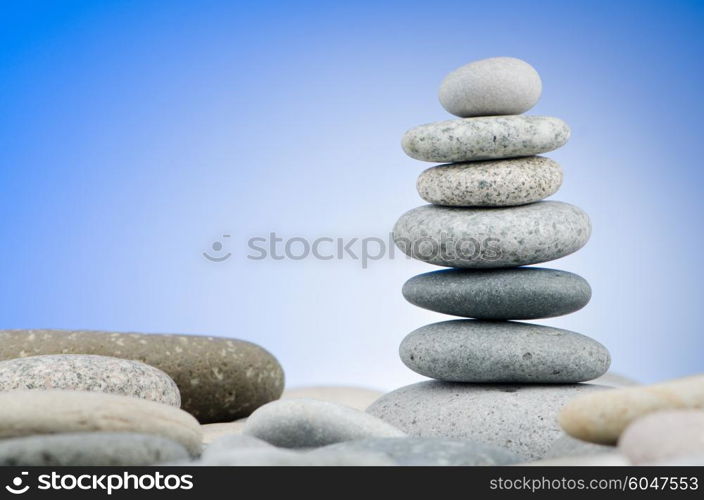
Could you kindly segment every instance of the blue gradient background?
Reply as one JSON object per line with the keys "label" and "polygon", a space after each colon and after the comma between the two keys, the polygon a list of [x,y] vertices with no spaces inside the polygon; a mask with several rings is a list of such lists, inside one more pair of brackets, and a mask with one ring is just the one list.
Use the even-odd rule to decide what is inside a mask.
{"label": "blue gradient background", "polygon": [[[404,280],[432,267],[402,259],[375,261],[364,271],[356,261],[248,261],[246,239],[275,231],[282,236],[385,236],[401,213],[422,203],[415,191],[415,178],[428,165],[405,157],[399,147],[402,131],[417,124],[449,118],[436,101],[437,85],[447,72],[471,60],[509,54],[531,62],[543,76],[543,98],[530,113],[557,115],[572,125],[572,141],[551,156],[561,162],[567,176],[555,198],[582,206],[592,217],[594,236],[581,252],[547,265],[580,273],[593,285],[593,301],[579,313],[543,322],[592,335],[611,349],[614,370],[648,382],[704,370],[704,337],[698,314],[704,300],[701,260],[704,174],[701,160],[704,58],[704,6],[699,2],[419,2],[235,2],[207,1],[1,2],[0,11],[0,316],[2,328],[53,327],[212,334],[243,338],[262,344],[282,361],[290,384],[343,383],[390,389],[422,378],[402,366],[397,353],[398,342],[410,331],[426,323],[450,318],[407,305],[399,291]],[[201,256],[225,232],[233,235],[225,244],[234,256],[218,265]]]}

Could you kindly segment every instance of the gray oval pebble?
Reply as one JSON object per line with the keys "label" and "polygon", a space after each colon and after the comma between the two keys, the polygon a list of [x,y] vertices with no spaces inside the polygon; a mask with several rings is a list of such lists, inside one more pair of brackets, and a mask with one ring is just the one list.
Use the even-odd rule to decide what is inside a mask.
{"label": "gray oval pebble", "polygon": [[448,112],[461,117],[520,114],[530,109],[537,103],[542,91],[542,82],[536,70],[527,62],[511,57],[494,57],[473,62],[456,69],[446,76],[440,87],[439,98],[442,105]]}
{"label": "gray oval pebble", "polygon": [[488,270],[450,269],[425,273],[409,279],[402,287],[403,296],[411,303],[423,308],[442,313],[472,318],[496,320],[549,318],[571,313],[584,307],[591,299],[591,288],[585,279],[575,274],[559,270],[529,267]]}
{"label": "gray oval pebble", "polygon": [[407,131],[402,138],[402,146],[407,155],[418,160],[445,163],[508,158],[535,155],[555,150],[566,143],[570,135],[570,130],[566,123],[555,117],[537,116],[512,115],[458,119],[431,123],[418,126]]}
{"label": "gray oval pebble", "polygon": [[566,203],[554,201],[544,201],[522,206],[505,208],[456,208],[427,205],[410,210],[400,217],[393,230],[393,237],[396,244],[402,251],[413,258],[436,265],[461,268],[490,268],[511,267],[545,262],[569,255],[585,245],[591,234],[591,225],[588,215],[577,207]]}
{"label": "gray oval pebble", "polygon": [[609,351],[600,343],[586,336],[566,330],[527,323],[472,320],[452,320],[424,326],[409,334],[400,345],[401,360],[412,370],[423,375],[440,380],[456,382],[561,383],[573,383],[591,380],[605,373],[610,365]]}
{"label": "gray oval pebble", "polygon": [[521,205],[538,201],[548,197],[557,192],[562,183],[563,177],[562,169],[558,163],[548,158],[537,156],[500,160],[449,164],[429,168],[420,174],[417,181],[418,194],[426,201],[435,205],[468,207],[497,207]]}

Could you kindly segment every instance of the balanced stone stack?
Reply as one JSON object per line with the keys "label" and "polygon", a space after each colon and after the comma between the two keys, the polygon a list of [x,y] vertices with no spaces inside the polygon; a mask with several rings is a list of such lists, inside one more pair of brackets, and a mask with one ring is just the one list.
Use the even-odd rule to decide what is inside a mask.
{"label": "balanced stone stack", "polygon": [[601,377],[611,364],[608,349],[589,337],[562,329],[515,321],[554,317],[580,310],[591,298],[591,288],[584,278],[566,271],[524,266],[555,260],[579,250],[590,238],[591,228],[587,214],[577,207],[560,201],[541,201],[558,191],[564,177],[559,163],[539,155],[562,147],[571,135],[568,125],[556,117],[521,115],[536,104],[542,90],[541,79],[532,66],[518,59],[502,57],[476,61],[447,75],[439,91],[443,108],[461,118],[418,126],[406,132],[401,146],[415,160],[447,163],[424,170],[417,181],[418,193],[429,204],[404,213],[393,228],[394,243],[406,254],[423,262],[451,268],[415,276],[403,286],[403,295],[410,303],[433,311],[466,318],[427,325],[409,334],[399,347],[402,360],[410,369],[441,382],[426,382],[402,388],[381,398],[368,410],[413,435],[460,437],[504,446],[527,458],[539,458],[561,433],[555,418],[560,407],[576,394],[601,387],[577,383]]}

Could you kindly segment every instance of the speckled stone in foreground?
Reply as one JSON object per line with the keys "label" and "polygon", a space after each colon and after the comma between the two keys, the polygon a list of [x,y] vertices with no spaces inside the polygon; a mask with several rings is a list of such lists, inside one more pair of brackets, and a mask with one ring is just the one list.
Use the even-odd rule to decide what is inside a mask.
{"label": "speckled stone in foreground", "polygon": [[409,302],[417,306],[445,314],[482,319],[499,320],[547,318],[571,313],[584,307],[591,299],[591,288],[585,279],[575,274],[559,270],[533,267],[518,267],[520,268],[486,270],[452,269],[429,272],[411,278],[403,286],[402,293]]}
{"label": "speckled stone in foreground", "polygon": [[71,330],[0,330],[0,359],[4,359],[49,354],[92,354],[137,360],[160,369],[166,373],[176,382],[181,394],[182,408],[195,416],[203,423],[231,421],[248,415],[258,407],[279,397],[283,391],[284,375],[281,366],[271,354],[259,346],[246,341],[224,338],[188,335],[170,335]]}
{"label": "speckled stone in foreground", "polygon": [[527,460],[541,459],[552,443],[562,434],[556,419],[558,412],[569,400],[580,394],[604,390],[604,387],[590,384],[554,385],[465,384],[434,381],[427,381],[406,386],[387,394],[370,406],[367,412],[405,431],[411,436],[456,438],[485,443],[504,448]]}
{"label": "speckled stone in foreground", "polygon": [[418,194],[426,201],[435,205],[469,207],[497,207],[521,205],[538,201],[548,197],[557,192],[563,181],[562,169],[558,163],[548,158],[536,156],[522,158],[450,164],[432,167],[422,172],[417,181]]}
{"label": "speckled stone in foreground", "polygon": [[88,432],[33,436],[0,440],[0,466],[144,466],[189,459],[189,454],[181,444],[166,438],[155,435],[120,432]]}
{"label": "speckled stone in foreground", "polygon": [[418,126],[406,132],[402,141],[403,150],[412,158],[424,161],[446,163],[507,158],[536,155],[557,149],[566,143],[570,135],[570,130],[566,123],[556,117],[512,115],[469,118],[437,122]]}
{"label": "speckled stone in foreground", "polygon": [[575,383],[591,380],[605,373],[610,365],[610,355],[606,348],[598,342],[586,336],[566,330],[527,323],[472,320],[452,320],[424,326],[410,333],[400,344],[401,360],[412,370],[422,375],[444,381],[480,383],[491,382],[524,383]]}
{"label": "speckled stone in foreground", "polygon": [[0,391],[31,389],[47,390],[56,389],[103,392],[140,398],[180,407],[180,394],[175,382],[161,370],[137,361],[94,355],[78,355],[63,354],[57,355],[30,356],[0,362]]}
{"label": "speckled stone in foreground", "polygon": [[172,406],[132,397],[95,392],[55,390],[25,390],[0,393],[0,439],[35,435],[86,432],[128,432],[161,436],[175,441],[181,444],[193,455],[199,455],[202,447],[202,434],[199,423],[193,416]]}
{"label": "speckled stone in foreground", "polygon": [[588,215],[577,207],[566,203],[554,201],[544,201],[522,206],[503,208],[457,208],[428,205],[412,209],[401,216],[394,227],[393,236],[396,245],[406,254],[416,259],[436,265],[461,268],[490,268],[511,267],[545,262],[569,255],[585,245],[591,234],[591,225]]}

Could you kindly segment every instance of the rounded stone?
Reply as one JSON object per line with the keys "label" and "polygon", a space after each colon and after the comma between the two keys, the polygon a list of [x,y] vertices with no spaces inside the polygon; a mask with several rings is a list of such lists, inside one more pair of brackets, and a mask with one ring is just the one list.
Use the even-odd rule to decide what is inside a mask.
{"label": "rounded stone", "polygon": [[636,420],[626,428],[620,437],[618,444],[620,450],[635,465],[656,463],[696,455],[704,455],[704,410],[671,410],[649,414]]}
{"label": "rounded stone", "polygon": [[377,399],[383,395],[383,392],[367,388],[348,386],[312,386],[310,387],[297,387],[285,389],[280,399],[314,399],[339,404],[360,410],[364,410]]}
{"label": "rounded stone", "polygon": [[568,434],[581,440],[602,444],[615,444],[624,430],[636,419],[658,411],[684,409],[704,409],[704,375],[698,375],[647,386],[637,386],[617,388],[598,394],[586,394],[570,402],[559,414],[559,423]]}
{"label": "rounded stone", "polygon": [[500,160],[449,164],[432,167],[422,172],[418,178],[416,186],[419,194],[424,200],[435,205],[465,207],[498,207],[523,205],[541,200],[554,194],[562,184],[563,176],[562,169],[558,163],[548,158],[537,156]]}
{"label": "rounded stone", "polygon": [[0,362],[0,391],[40,389],[38,390],[58,389],[101,392],[135,397],[180,407],[180,394],[175,382],[161,370],[137,361],[94,355],[77,355],[47,355],[13,359]]}
{"label": "rounded stone", "polygon": [[393,230],[393,240],[404,253],[415,259],[441,266],[461,268],[491,268],[512,267],[550,261],[571,254],[585,245],[591,234],[591,225],[588,215],[577,207],[566,203],[554,201],[543,201],[523,206],[503,208],[457,208],[426,205],[408,211],[399,218]]}
{"label": "rounded stone", "polygon": [[440,103],[449,113],[462,117],[521,114],[530,109],[537,103],[542,91],[542,82],[536,70],[527,62],[511,57],[494,57],[469,63],[449,73],[442,82],[439,92]]}
{"label": "rounded stone", "polygon": [[595,455],[601,455],[613,453],[616,449],[614,446],[591,443],[572,438],[571,436],[562,434],[551,446],[547,451],[544,458],[584,457]]}
{"label": "rounded stone", "polygon": [[13,438],[0,440],[0,466],[144,466],[189,459],[189,455],[184,446],[172,440],[154,435],[119,432],[90,432],[86,433],[71,433]]}
{"label": "rounded stone", "polygon": [[374,453],[342,453],[331,451],[314,450],[310,451],[298,451],[273,447],[269,448],[253,448],[210,455],[199,460],[185,465],[194,466],[390,466],[395,465],[392,461],[383,455]]}
{"label": "rounded stone", "polygon": [[585,279],[575,274],[559,270],[530,267],[488,270],[450,269],[425,273],[409,279],[402,288],[403,297],[414,305],[437,312],[458,316],[492,320],[529,319],[547,318],[568,314],[580,309],[588,303],[591,297],[591,288]]}
{"label": "rounded stone", "polygon": [[456,438],[480,442],[504,448],[526,460],[540,459],[552,444],[562,433],[555,419],[559,411],[569,400],[582,393],[601,391],[604,387],[588,384],[562,385],[547,385],[467,384],[432,381],[426,381],[403,387],[385,395],[366,411],[406,432],[411,436]]}
{"label": "rounded stone", "polygon": [[182,408],[195,416],[203,423],[231,421],[248,415],[261,405],[278,398],[284,389],[284,373],[276,358],[259,346],[249,342],[234,339],[189,335],[144,334],[75,330],[0,330],[0,360],[47,354],[92,354],[140,361],[163,371],[175,381],[180,391]]}
{"label": "rounded stone", "polygon": [[518,457],[504,449],[482,443],[461,440],[442,438],[431,438],[408,437],[404,438],[372,438],[335,444],[320,449],[347,453],[354,452],[358,453],[369,452],[379,453],[385,455],[397,465],[406,466],[481,466],[504,465],[516,463],[520,461]]}
{"label": "rounded stone", "polygon": [[94,392],[55,390],[19,390],[0,393],[0,439],[36,435],[87,432],[127,432],[160,436],[180,443],[193,455],[200,454],[202,437],[200,426],[194,417],[182,410],[160,403],[132,397]]}
{"label": "rounded stone", "polygon": [[275,447],[269,443],[255,437],[243,434],[230,434],[218,438],[205,448],[202,454],[202,459],[207,459],[214,456],[219,455],[246,450],[266,448],[271,449]]}
{"label": "rounded stone", "polygon": [[472,320],[451,320],[424,326],[410,333],[400,344],[400,355],[403,362],[412,370],[422,375],[443,381],[480,383],[491,382],[524,383],[573,383],[591,380],[605,373],[610,365],[610,355],[605,347],[589,337],[566,330],[527,323]]}
{"label": "rounded stone", "polygon": [[247,420],[243,433],[256,437],[277,446],[287,448],[303,448],[318,447],[339,442],[374,437],[398,437],[405,436],[404,432],[364,412],[340,405],[311,399],[288,399],[267,404],[255,411]]}
{"label": "rounded stone", "polygon": [[402,138],[402,148],[409,157],[423,161],[449,163],[531,156],[555,150],[564,145],[569,139],[570,129],[564,121],[554,117],[538,116],[511,115],[457,119],[431,123],[418,126],[407,131]]}

